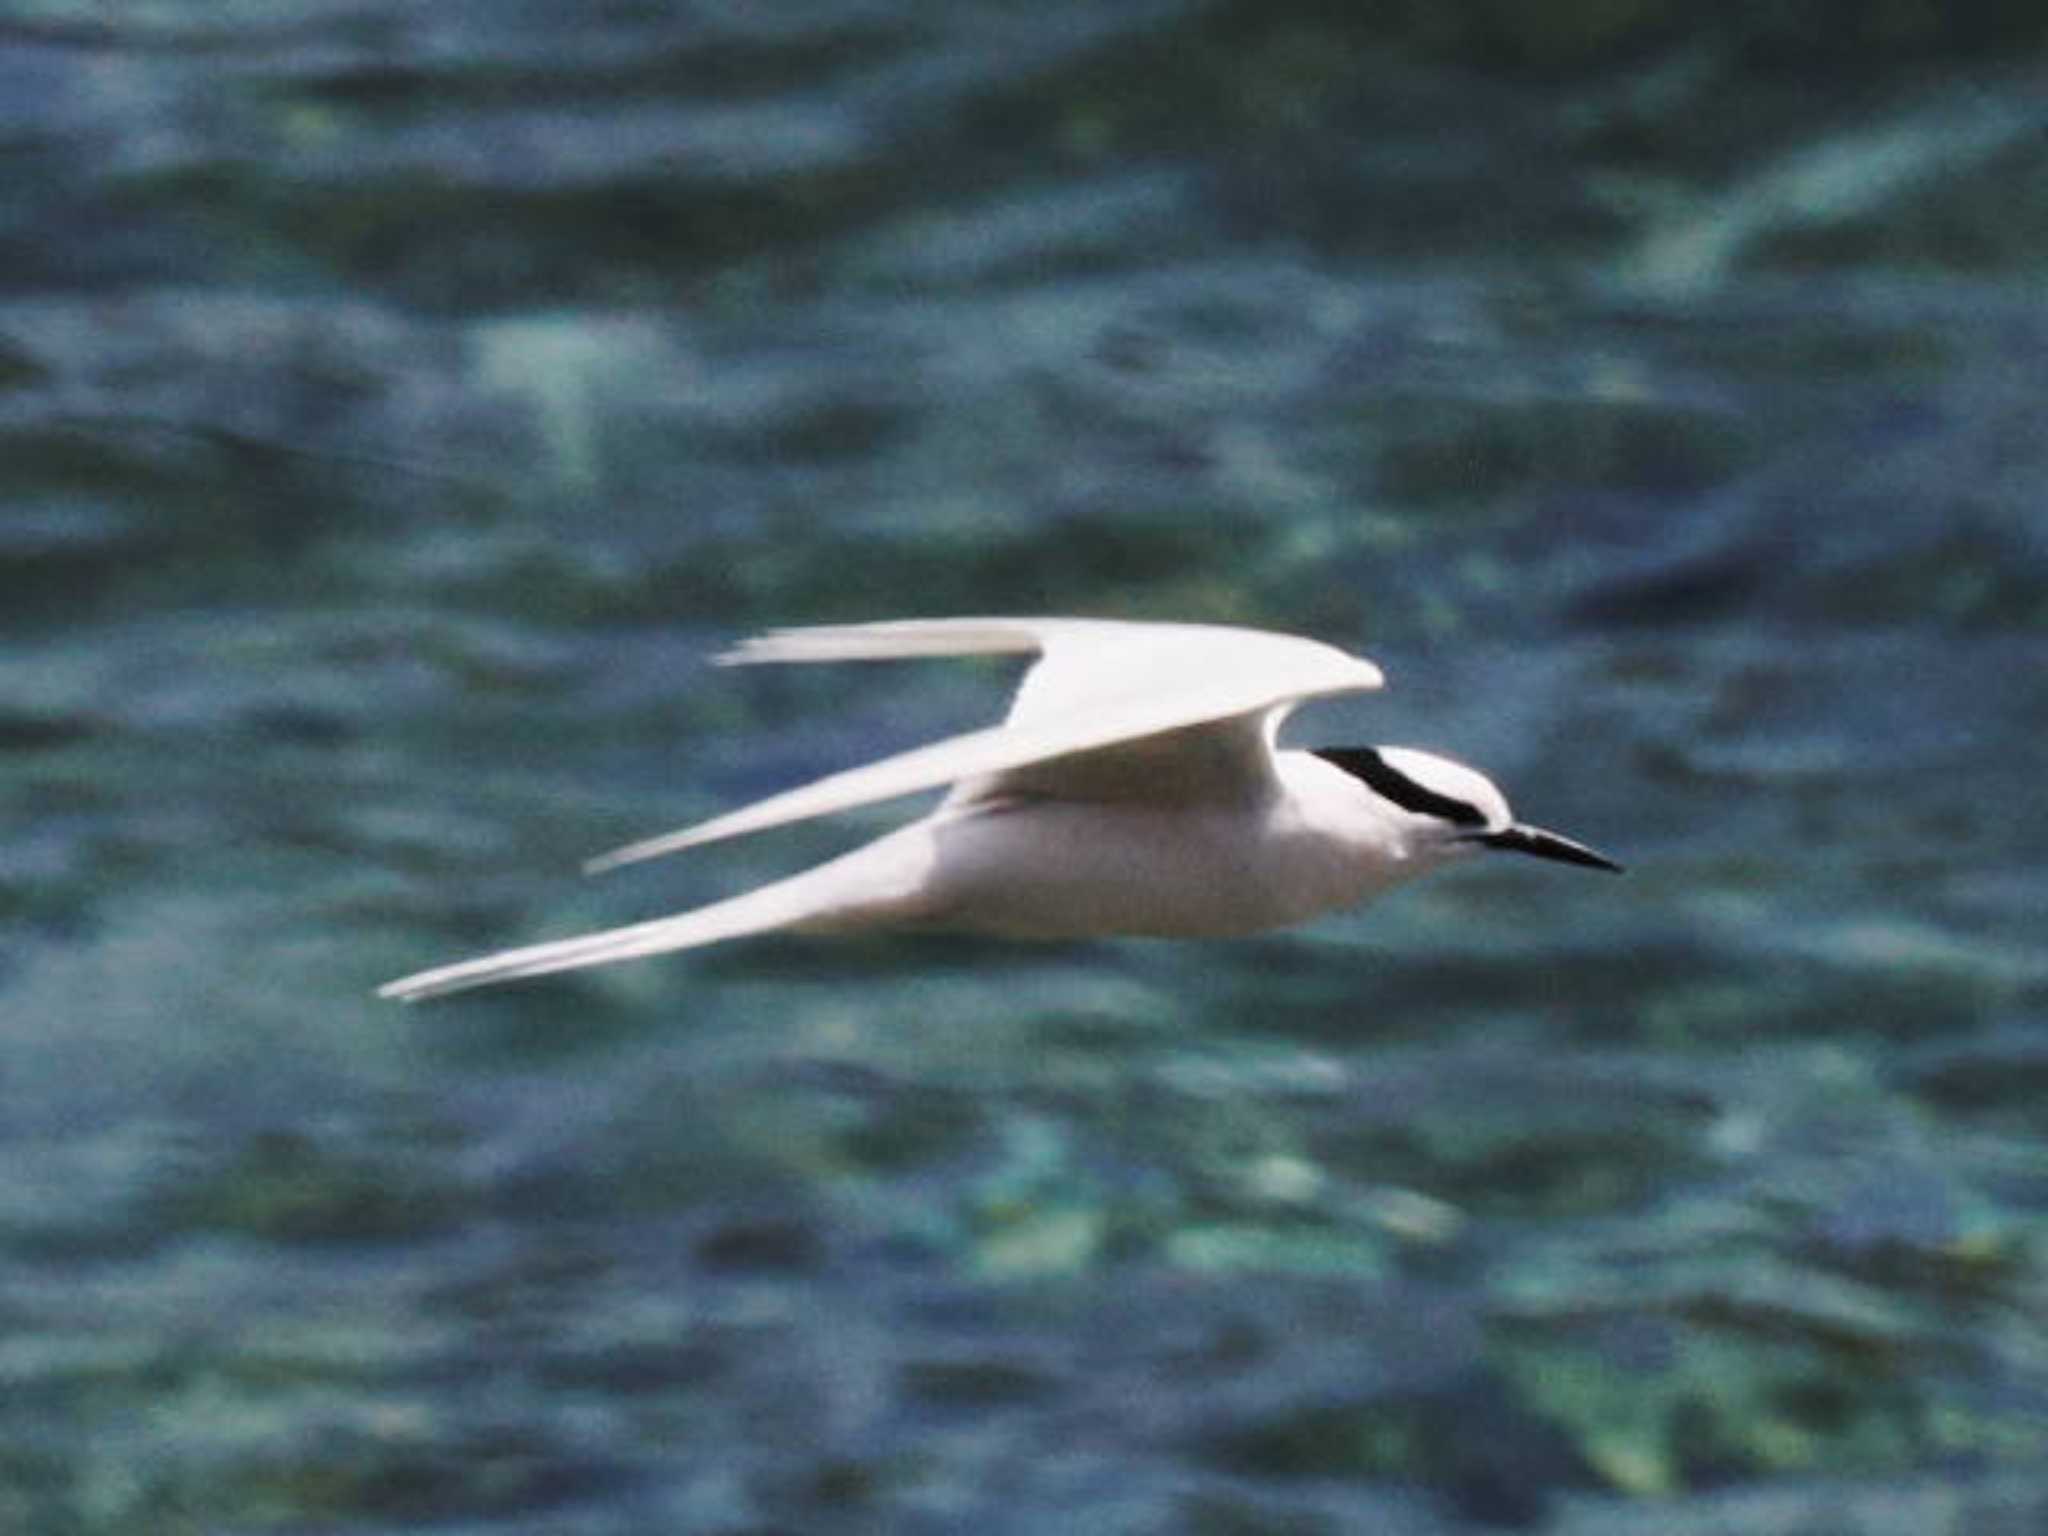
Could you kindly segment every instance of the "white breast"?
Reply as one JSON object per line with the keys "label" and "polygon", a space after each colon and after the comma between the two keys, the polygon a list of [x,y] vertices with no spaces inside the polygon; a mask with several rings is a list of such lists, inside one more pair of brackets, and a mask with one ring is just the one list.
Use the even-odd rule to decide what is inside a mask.
{"label": "white breast", "polygon": [[930,824],[937,852],[930,893],[935,920],[943,926],[1019,937],[1058,938],[1120,934],[1195,937],[1251,933],[1285,925],[1364,900],[1424,869],[1402,855],[1396,828],[1371,812],[1355,781],[1306,753],[1279,754],[1279,791],[1258,804],[1152,809],[1132,800],[1099,803],[1026,799],[975,808]]}

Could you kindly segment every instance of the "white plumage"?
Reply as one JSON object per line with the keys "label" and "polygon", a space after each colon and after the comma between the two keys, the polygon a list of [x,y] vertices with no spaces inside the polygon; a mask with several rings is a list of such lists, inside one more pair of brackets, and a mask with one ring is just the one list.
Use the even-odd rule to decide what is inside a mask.
{"label": "white plumage", "polygon": [[1373,663],[1312,640],[1233,627],[1059,618],[955,618],[781,630],[745,642],[717,659],[726,665],[1036,652],[1004,722],[836,774],[679,831],[632,844],[590,862],[595,871],[943,786],[952,790],[930,815],[800,874],[680,915],[498,953],[406,976],[378,990],[406,1000],[782,929],[819,933],[930,926],[1026,938],[1229,935],[1280,927],[1361,900],[1478,848],[1493,846],[1610,870],[1613,862],[1557,835],[1514,823],[1497,788],[1471,768],[1408,748],[1277,751],[1274,738],[1287,712],[1306,699],[1379,688],[1383,676]]}

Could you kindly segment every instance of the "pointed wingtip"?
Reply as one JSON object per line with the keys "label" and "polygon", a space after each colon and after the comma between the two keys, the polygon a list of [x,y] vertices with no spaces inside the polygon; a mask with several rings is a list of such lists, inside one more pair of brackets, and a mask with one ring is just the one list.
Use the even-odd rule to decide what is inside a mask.
{"label": "pointed wingtip", "polygon": [[669,855],[707,840],[702,826],[629,843],[583,861],[582,870],[586,876],[597,876],[626,866]]}
{"label": "pointed wingtip", "polygon": [[808,640],[814,643],[819,630],[793,626],[779,626],[743,637],[711,655],[712,664],[722,667],[755,664],[765,662],[808,659],[803,654]]}
{"label": "pointed wingtip", "polygon": [[417,972],[383,984],[375,989],[375,997],[410,1007],[423,1002],[517,978],[526,972],[505,962],[513,955],[525,952],[506,952],[453,963]]}
{"label": "pointed wingtip", "polygon": [[418,971],[389,981],[375,988],[374,996],[381,1000],[395,1002],[408,1007],[487,984],[499,978],[493,962],[502,957],[490,956],[482,959],[455,962]]}

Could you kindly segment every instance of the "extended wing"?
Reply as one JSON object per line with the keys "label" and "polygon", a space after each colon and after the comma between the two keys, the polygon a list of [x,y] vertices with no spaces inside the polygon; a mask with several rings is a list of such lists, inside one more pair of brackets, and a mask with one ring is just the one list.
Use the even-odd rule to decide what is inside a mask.
{"label": "extended wing", "polygon": [[592,861],[591,870],[606,869],[730,837],[957,783],[976,795],[1015,792],[1099,796],[1143,785],[1167,797],[1213,791],[1219,782],[1269,774],[1268,737],[1288,708],[1311,697],[1378,688],[1383,678],[1374,664],[1318,642],[1260,631],[1218,626],[1065,619],[965,618],[903,621],[776,631],[746,642],[718,658],[728,664],[1039,652],[1004,722],[838,773],[686,829],[632,844]]}

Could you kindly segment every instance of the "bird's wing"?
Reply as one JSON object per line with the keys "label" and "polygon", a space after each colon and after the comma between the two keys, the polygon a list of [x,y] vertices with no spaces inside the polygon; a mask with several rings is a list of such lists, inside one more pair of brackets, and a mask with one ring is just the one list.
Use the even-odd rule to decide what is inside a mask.
{"label": "bird's wing", "polygon": [[607,869],[706,843],[952,784],[978,797],[1012,792],[1097,799],[1141,792],[1159,802],[1213,795],[1228,783],[1263,785],[1270,772],[1270,737],[1284,711],[1307,698],[1378,688],[1383,678],[1373,663],[1312,640],[1241,628],[1078,619],[962,618],[781,630],[747,641],[718,658],[723,664],[1039,652],[1002,724],[949,738],[812,782],[694,826],[626,846],[590,862],[591,870]]}

